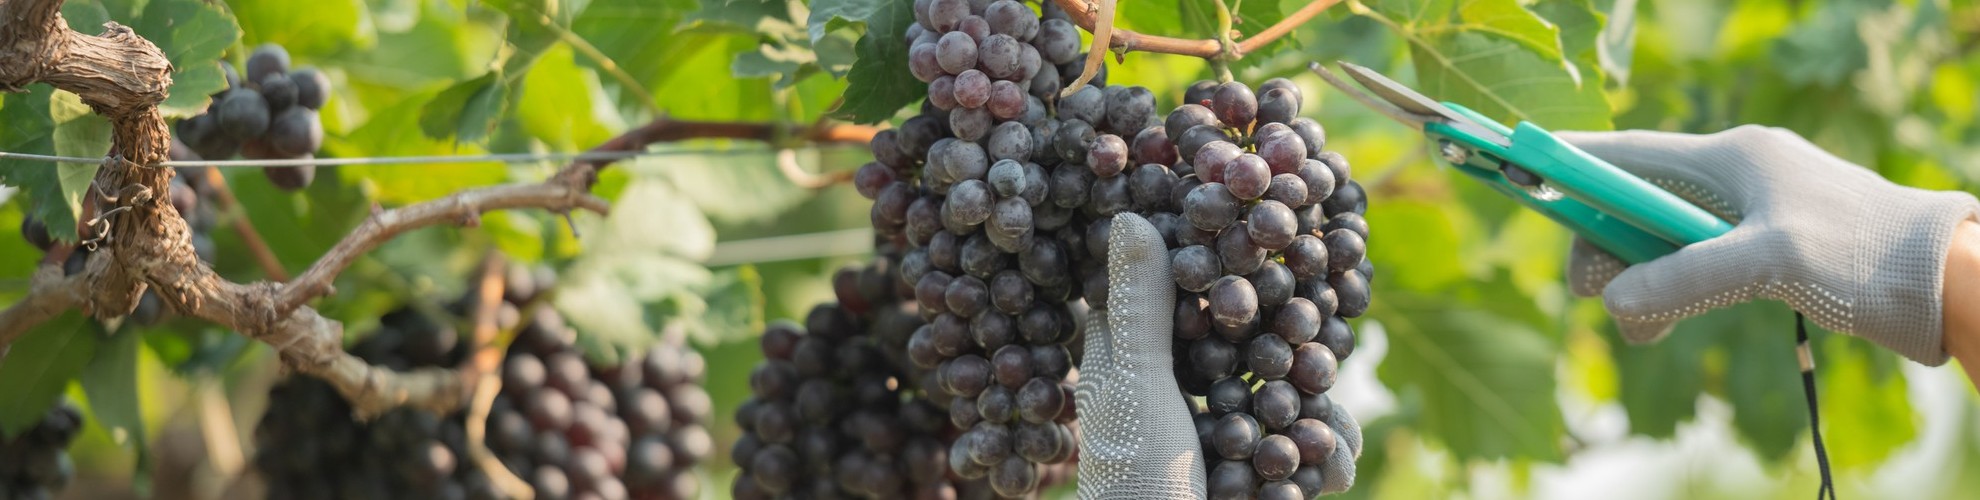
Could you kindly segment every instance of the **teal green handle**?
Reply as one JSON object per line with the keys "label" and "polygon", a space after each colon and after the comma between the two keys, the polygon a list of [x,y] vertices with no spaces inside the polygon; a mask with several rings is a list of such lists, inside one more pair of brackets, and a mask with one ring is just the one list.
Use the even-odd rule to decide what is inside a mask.
{"label": "teal green handle", "polygon": [[[1522,121],[1516,129],[1510,129],[1458,104],[1445,104],[1476,122],[1512,139],[1507,147],[1438,122],[1425,123],[1425,132],[1451,140],[1472,151],[1465,163],[1454,167],[1563,225],[1596,246],[1631,264],[1649,261],[1675,251],[1681,246],[1709,239],[1731,230],[1732,225],[1668,192],[1565,143],[1539,127]],[[1500,161],[1510,161],[1545,179],[1548,185],[1566,196],[1549,199],[1539,198],[1525,188],[1509,182],[1500,171]]]}

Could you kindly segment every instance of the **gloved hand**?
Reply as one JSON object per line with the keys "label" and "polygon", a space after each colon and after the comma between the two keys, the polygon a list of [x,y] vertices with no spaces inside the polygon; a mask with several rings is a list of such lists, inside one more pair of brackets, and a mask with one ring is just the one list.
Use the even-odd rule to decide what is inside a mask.
{"label": "gloved hand", "polygon": [[[1095,309],[1087,317],[1085,348],[1076,395],[1076,408],[1081,428],[1078,494],[1081,499],[1173,499],[1206,497],[1205,459],[1189,407],[1173,375],[1172,326],[1176,297],[1170,261],[1162,236],[1148,220],[1129,212],[1113,218],[1107,260],[1110,309]],[[1337,409],[1328,422],[1340,440],[1323,473],[1325,493],[1344,491],[1354,483],[1354,461],[1362,447],[1359,426],[1346,411]]]}
{"label": "gloved hand", "polygon": [[1828,329],[1855,334],[1928,366],[1945,363],[1941,319],[1944,264],[1956,224],[1980,214],[1980,203],[1967,193],[1930,191],[1896,185],[1872,171],[1829,154],[1794,133],[1781,129],[1748,125],[1712,135],[1636,131],[1556,134],[1566,141],[1736,224],[1732,232],[1631,267],[1577,237],[1567,270],[1573,291],[1580,296],[1601,295],[1627,340],[1640,343],[1661,339],[1679,319],[1757,298],[1780,300]]}

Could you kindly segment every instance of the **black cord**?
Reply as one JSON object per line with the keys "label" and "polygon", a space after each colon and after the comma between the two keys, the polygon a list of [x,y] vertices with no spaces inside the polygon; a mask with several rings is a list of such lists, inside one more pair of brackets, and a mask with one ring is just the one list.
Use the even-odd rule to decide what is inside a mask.
{"label": "black cord", "polygon": [[1798,311],[1796,315],[1797,352],[1801,369],[1801,377],[1808,406],[1809,424],[1821,479],[1821,485],[1818,491],[1818,499],[1826,498],[1834,500],[1836,496],[1831,470],[1820,431],[1814,371],[1814,365],[1804,318]]}

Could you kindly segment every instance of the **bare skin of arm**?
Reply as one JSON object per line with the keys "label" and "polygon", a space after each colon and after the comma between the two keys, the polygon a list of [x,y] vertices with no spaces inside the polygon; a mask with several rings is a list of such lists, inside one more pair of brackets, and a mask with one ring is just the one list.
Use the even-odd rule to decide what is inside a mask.
{"label": "bare skin of arm", "polygon": [[1943,294],[1943,342],[1945,350],[1958,361],[1971,381],[1980,388],[1980,223],[1962,222],[1956,230],[1947,260]]}

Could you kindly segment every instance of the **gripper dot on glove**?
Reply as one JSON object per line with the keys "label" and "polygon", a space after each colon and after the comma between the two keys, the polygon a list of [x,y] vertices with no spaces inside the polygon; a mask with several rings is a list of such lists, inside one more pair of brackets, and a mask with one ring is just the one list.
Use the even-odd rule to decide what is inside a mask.
{"label": "gripper dot on glove", "polygon": [[1129,212],[1114,217],[1107,258],[1110,308],[1089,314],[1084,360],[1076,395],[1078,417],[1082,427],[1077,496],[1082,499],[1165,499],[1204,498],[1205,492],[1204,461],[1188,406],[1178,390],[1172,369],[1172,313],[1176,297],[1168,256],[1161,234],[1145,219]]}

